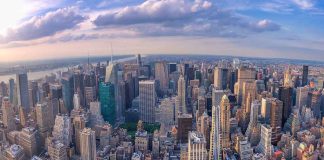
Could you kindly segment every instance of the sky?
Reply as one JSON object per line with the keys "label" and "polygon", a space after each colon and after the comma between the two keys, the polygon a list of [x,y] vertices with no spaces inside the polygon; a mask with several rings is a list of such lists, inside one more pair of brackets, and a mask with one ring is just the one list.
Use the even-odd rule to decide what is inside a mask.
{"label": "sky", "polygon": [[9,1],[0,1],[0,61],[3,62],[85,56],[135,54],[206,54],[274,58],[285,58],[315,60],[324,60],[324,0],[318,0],[100,0],[11,0]]}

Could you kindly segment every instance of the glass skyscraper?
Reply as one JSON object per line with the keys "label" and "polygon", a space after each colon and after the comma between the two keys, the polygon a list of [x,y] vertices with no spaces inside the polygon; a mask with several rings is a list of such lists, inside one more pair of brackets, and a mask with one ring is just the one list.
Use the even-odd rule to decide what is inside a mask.
{"label": "glass skyscraper", "polygon": [[70,112],[73,108],[73,104],[74,88],[74,84],[73,77],[70,75],[64,75],[66,76],[62,77],[61,81],[62,87],[62,96],[64,104],[64,106],[67,110],[68,111]]}
{"label": "glass skyscraper", "polygon": [[28,86],[28,82],[27,73],[21,73],[16,75],[17,87],[18,106],[21,107],[22,107],[26,110],[29,111],[29,101]]}
{"label": "glass skyscraper", "polygon": [[105,121],[107,121],[112,125],[116,124],[115,123],[116,116],[115,97],[114,86],[113,84],[109,82],[107,83],[101,82],[99,85],[99,100],[101,104],[101,109],[102,115]]}

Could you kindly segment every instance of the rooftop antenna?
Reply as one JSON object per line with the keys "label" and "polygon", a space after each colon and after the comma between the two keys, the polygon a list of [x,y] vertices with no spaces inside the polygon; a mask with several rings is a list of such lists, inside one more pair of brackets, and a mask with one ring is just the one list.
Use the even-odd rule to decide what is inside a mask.
{"label": "rooftop antenna", "polygon": [[88,72],[90,69],[90,65],[89,54],[89,50],[88,52]]}
{"label": "rooftop antenna", "polygon": [[113,63],[113,52],[112,43],[110,41],[110,45],[111,55],[111,63]]}

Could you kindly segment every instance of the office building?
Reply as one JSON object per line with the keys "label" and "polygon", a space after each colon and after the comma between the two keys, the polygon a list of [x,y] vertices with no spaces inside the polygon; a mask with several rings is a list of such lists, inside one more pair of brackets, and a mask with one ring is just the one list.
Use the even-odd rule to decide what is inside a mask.
{"label": "office building", "polygon": [[270,111],[270,125],[272,129],[271,128],[272,134],[272,144],[277,144],[277,143],[280,139],[281,135],[281,131],[282,127],[281,128],[282,123],[282,120],[283,102],[277,99],[273,99]]}
{"label": "office building", "polygon": [[308,77],[309,67],[307,65],[303,65],[302,80],[302,86],[306,86],[308,83]]}
{"label": "office building", "polygon": [[156,85],[155,81],[140,81],[139,84],[139,101],[140,119],[143,121],[149,123],[154,123],[155,121],[155,117],[156,99]]}
{"label": "office building", "polygon": [[99,85],[99,99],[101,106],[101,112],[103,117],[106,122],[107,120],[110,124],[114,125],[116,120],[116,116],[115,91],[114,86],[113,84],[109,82],[107,83],[101,82]]}
{"label": "office building", "polygon": [[91,160],[89,159],[95,160],[96,158],[96,144],[95,131],[93,131],[89,128],[85,128],[81,131],[80,136],[80,143],[81,159],[84,160]]}
{"label": "office building", "polygon": [[57,115],[55,119],[55,124],[53,130],[52,135],[54,138],[54,139],[58,140],[63,143],[66,147],[70,146],[70,144],[72,141],[72,133],[73,135],[72,129],[72,125],[70,117],[66,115]]}
{"label": "office building", "polygon": [[191,132],[192,128],[192,115],[188,114],[182,114],[178,116],[178,127],[177,138],[180,143],[184,143],[188,142],[188,134],[190,130]]}
{"label": "office building", "polygon": [[163,91],[166,91],[169,87],[169,79],[168,74],[167,63],[165,62],[156,62],[155,65],[155,80],[157,80],[158,81],[160,85],[160,89]]}
{"label": "office building", "polygon": [[265,124],[261,125],[261,137],[258,147],[257,147],[260,151],[267,159],[271,158],[273,152],[272,139],[272,131],[271,126],[267,125],[263,125]]}
{"label": "office building", "polygon": [[230,146],[230,107],[231,109],[228,97],[225,94],[222,98],[220,106],[220,114],[221,120],[220,118],[221,126],[220,124],[221,136],[221,147],[224,148],[229,148]]}
{"label": "office building", "polygon": [[213,106],[212,109],[212,121],[210,135],[210,142],[209,159],[212,160],[219,159],[223,156],[221,156],[222,151],[220,137],[221,139],[220,126],[220,106]]}
{"label": "office building", "polygon": [[74,88],[74,84],[73,77],[69,74],[67,74],[63,76],[61,80],[62,88],[62,97],[64,105],[64,109],[63,113],[69,113],[73,108],[73,102]]}
{"label": "office building", "polygon": [[208,154],[206,147],[206,140],[203,134],[200,133],[196,131],[191,131],[190,133],[189,131],[188,142],[188,159],[191,160],[207,160],[208,158]]}
{"label": "office building", "polygon": [[[4,160],[24,160],[28,157],[26,157],[22,146],[14,144],[9,147],[10,148],[5,149],[4,153],[3,154]],[[0,156],[1,158],[1,154]]]}
{"label": "office building", "polygon": [[20,73],[16,75],[17,89],[17,93],[18,105],[19,107],[23,107],[28,113],[29,111],[29,95],[28,84],[28,80],[27,73]]}
{"label": "office building", "polygon": [[307,104],[308,96],[309,89],[310,90],[308,86],[305,86],[301,87],[297,87],[296,92],[296,107],[300,109],[304,106],[308,105]]}
{"label": "office building", "polygon": [[179,106],[180,112],[184,113],[188,113],[186,106],[186,101],[187,103],[186,98],[187,98],[186,89],[186,82],[183,76],[184,75],[180,75],[179,79],[178,80],[178,96]]}
{"label": "office building", "polygon": [[279,101],[280,99],[283,103],[282,118],[282,127],[284,124],[287,120],[292,112],[292,102],[293,88],[289,87],[279,87]]}
{"label": "office building", "polygon": [[49,138],[48,147],[47,146],[48,150],[48,153],[51,159],[52,160],[68,160],[67,154],[67,150],[65,145],[60,141],[56,139],[52,138]]}
{"label": "office building", "polygon": [[4,126],[5,127],[7,128],[9,132],[15,130],[16,128],[16,124],[14,120],[14,116],[15,116],[14,110],[12,104],[10,103],[10,99],[8,97],[4,97],[2,100],[2,107],[1,105],[2,113],[2,122]]}

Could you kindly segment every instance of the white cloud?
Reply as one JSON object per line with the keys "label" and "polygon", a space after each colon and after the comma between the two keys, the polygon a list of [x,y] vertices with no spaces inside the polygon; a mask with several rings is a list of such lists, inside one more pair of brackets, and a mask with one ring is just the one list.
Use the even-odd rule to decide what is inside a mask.
{"label": "white cloud", "polygon": [[313,8],[315,4],[314,0],[292,0],[293,3],[302,9],[311,9]]}

